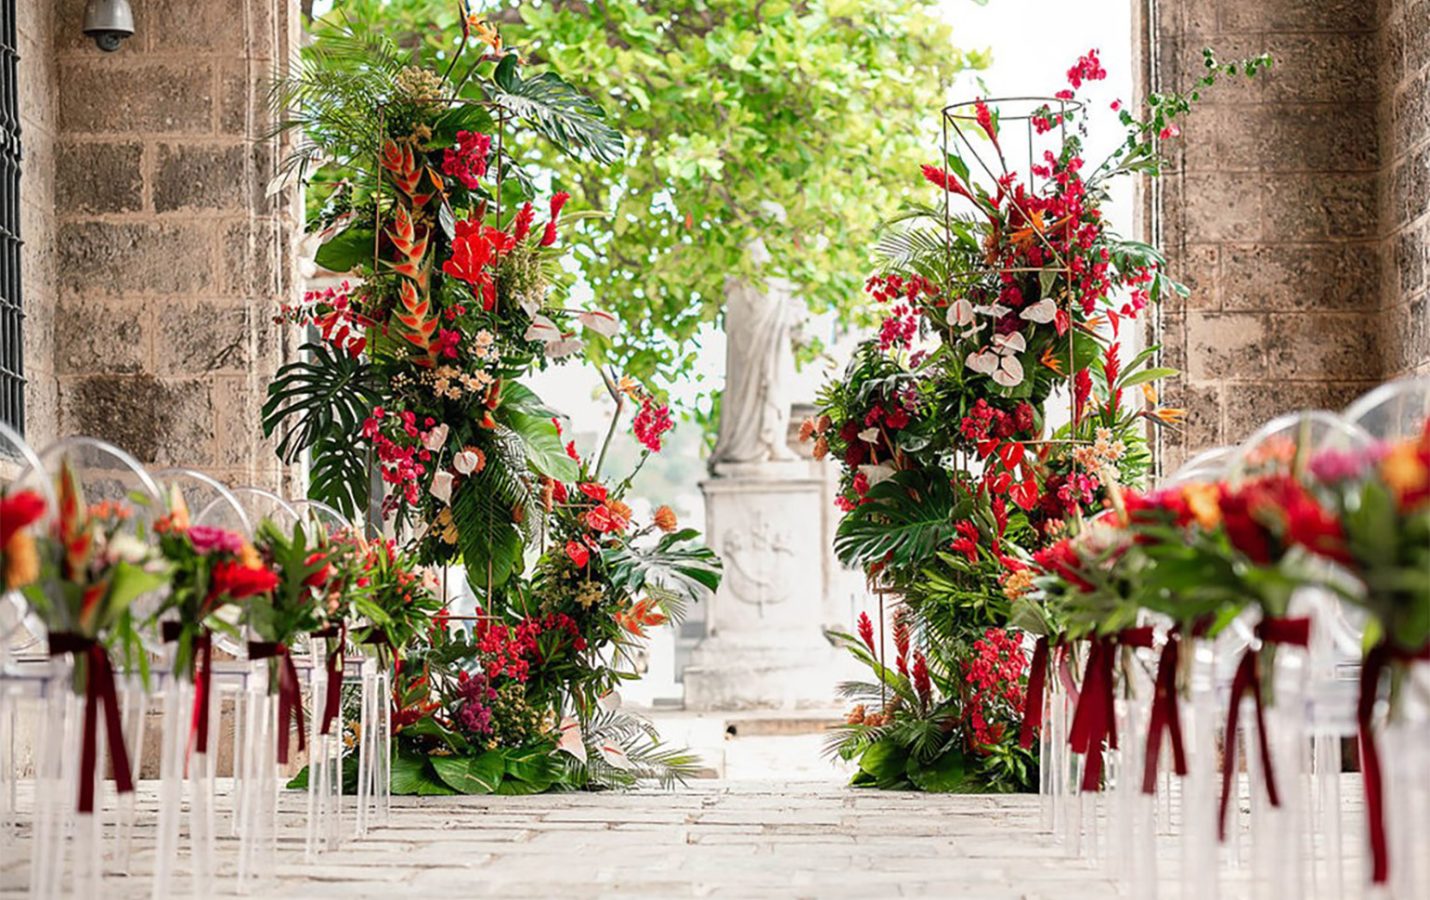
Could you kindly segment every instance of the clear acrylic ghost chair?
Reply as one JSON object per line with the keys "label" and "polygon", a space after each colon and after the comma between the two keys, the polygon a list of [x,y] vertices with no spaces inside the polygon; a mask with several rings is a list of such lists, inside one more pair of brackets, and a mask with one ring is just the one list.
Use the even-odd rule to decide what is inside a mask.
{"label": "clear acrylic ghost chair", "polygon": [[[1339,771],[1330,771],[1346,709],[1347,693],[1340,674],[1345,671],[1332,640],[1337,603],[1329,586],[1350,580],[1345,572],[1329,561],[1313,557],[1306,562],[1323,584],[1301,588],[1292,595],[1285,617],[1310,619],[1310,644],[1306,649],[1286,646],[1276,649],[1273,669],[1262,688],[1272,699],[1265,710],[1273,772],[1266,772],[1253,748],[1250,720],[1243,715],[1250,804],[1251,877],[1255,896],[1270,898],[1284,891],[1300,897],[1338,877],[1336,862],[1342,858],[1341,848],[1331,845],[1339,830],[1324,834],[1330,810],[1324,796],[1338,788]],[[1312,460],[1324,454],[1356,454],[1368,452],[1374,439],[1357,425],[1330,411],[1312,410],[1283,415],[1265,424],[1241,445],[1231,464],[1234,480],[1277,474],[1302,475]],[[1280,803],[1275,808],[1269,803],[1266,789],[1273,774]],[[1325,867],[1317,867],[1318,854],[1328,862]],[[1341,896],[1338,885],[1328,895]],[[1234,736],[1227,735],[1227,746],[1233,746]]]}
{"label": "clear acrylic ghost chair", "polygon": [[[341,839],[343,796],[343,761],[346,725],[339,686],[334,720],[326,734],[322,729],[326,714],[329,680],[335,675],[327,657],[327,641],[332,640],[343,665],[336,673],[337,679],[344,679],[350,657],[346,647],[336,646],[347,642],[346,627],[333,636],[310,642],[308,671],[309,693],[313,703],[307,720],[309,755],[305,854],[310,860],[315,852],[336,849]],[[308,526],[314,541],[344,532],[354,533],[353,523],[329,505],[310,498],[289,501]],[[367,748],[366,734],[375,724],[360,718],[358,732],[360,742],[359,805],[368,799],[362,763],[370,763],[372,755],[363,753]],[[364,688],[361,712],[368,713],[368,698],[375,685],[374,675],[358,659],[353,662]]]}
{"label": "clear acrylic ghost chair", "polygon": [[[276,752],[277,728],[289,726],[277,721],[278,699],[269,692],[270,665],[267,660],[248,660],[247,642],[234,642],[215,633],[216,645],[246,660],[243,687],[235,699],[234,758],[235,784],[233,794],[232,834],[239,838],[237,885],[240,891],[249,890],[252,880],[271,870],[278,836],[278,793],[281,787]],[[294,507],[274,492],[251,486],[237,486],[230,489],[256,530],[264,520],[270,520],[287,532],[304,519]]]}
{"label": "clear acrylic ghost chair", "polygon": [[[38,648],[42,637],[42,630],[18,591],[8,592],[0,585],[0,780],[0,846],[0,863],[8,863],[8,853],[15,843],[18,822],[19,738],[22,720],[28,721],[44,681],[45,669],[34,666],[20,666],[12,656],[12,649]],[[24,467],[39,468],[39,460],[34,451],[17,432],[0,422],[0,463],[20,469]],[[45,511],[30,527],[33,534],[42,534],[48,530],[55,506],[52,483],[42,480],[33,488],[44,503]],[[7,496],[11,489],[0,485],[0,497]]]}
{"label": "clear acrylic ghost chair", "polygon": [[[213,699],[219,681],[214,677],[211,646],[195,663],[206,670],[207,703],[199,704],[194,672],[180,672],[174,667],[177,645],[168,644],[170,669],[165,681],[161,777],[152,896],[159,898],[171,895],[176,863],[180,861],[180,823],[186,782],[188,787],[189,857],[193,896],[210,896],[213,892],[214,853],[216,820],[215,780],[221,703]],[[225,529],[247,540],[251,538],[252,525],[240,501],[224,483],[206,473],[186,468],[170,468],[153,473],[168,498],[175,491],[188,509],[191,525]],[[228,617],[235,616],[239,608],[232,606],[223,610]]]}
{"label": "clear acrylic ghost chair", "polygon": [[[1181,666],[1185,674],[1187,694],[1177,700],[1188,769],[1186,777],[1177,777],[1172,770],[1169,741],[1164,740],[1156,785],[1161,830],[1173,834],[1180,889],[1173,895],[1188,899],[1204,900],[1217,897],[1219,856],[1216,814],[1220,747],[1218,738],[1225,719],[1217,696],[1218,684],[1225,692],[1245,639],[1234,629],[1214,640],[1186,635],[1180,637]],[[1159,483],[1162,488],[1225,481],[1237,447],[1218,447],[1199,452]],[[1159,873],[1139,873],[1138,891],[1147,892]],[[1156,624],[1169,627],[1171,621],[1160,621]],[[1135,737],[1142,741],[1146,732]]]}
{"label": "clear acrylic ghost chair", "polygon": [[[73,800],[83,774],[78,765],[85,701],[72,691],[73,662],[65,655],[50,659],[49,687],[36,760],[37,809],[31,885],[34,896],[53,896],[65,889],[62,883],[66,871],[72,874],[71,892],[93,895],[99,891],[107,861],[127,871],[137,808],[132,793],[117,796],[117,844],[114,855],[107,858],[104,837],[104,765],[95,767],[95,813],[76,813]],[[53,483],[67,462],[80,480],[86,502],[111,501],[125,504],[133,512],[125,531],[129,537],[148,541],[154,520],[163,513],[162,493],[149,473],[132,455],[104,440],[79,436],[61,439],[40,451],[15,479],[15,486],[32,489],[47,481]],[[139,761],[142,757],[147,707],[147,688],[140,672],[118,672],[123,730],[131,777],[137,782]],[[159,647],[159,637],[142,626],[163,601],[162,592],[154,591],[134,599],[129,609],[145,651]],[[66,866],[66,831],[75,834],[73,864]]]}
{"label": "clear acrylic ghost chair", "polygon": [[[1430,855],[1423,851],[1430,842],[1430,662],[1409,662],[1394,708],[1388,708],[1379,749],[1384,781],[1385,814],[1387,824],[1390,896],[1399,897],[1430,889]],[[1378,441],[1390,443],[1423,437],[1430,412],[1430,377],[1422,376],[1389,382],[1360,397],[1347,407],[1343,417],[1364,429]],[[1354,627],[1358,610],[1346,611]]]}

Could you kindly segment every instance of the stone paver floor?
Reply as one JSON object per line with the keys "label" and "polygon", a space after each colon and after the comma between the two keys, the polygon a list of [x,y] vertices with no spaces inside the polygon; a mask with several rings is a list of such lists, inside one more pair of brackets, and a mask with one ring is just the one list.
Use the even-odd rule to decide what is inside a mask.
{"label": "stone paver floor", "polygon": [[[299,898],[424,896],[615,897],[821,897],[1102,898],[1115,893],[1112,883],[1082,860],[1071,859],[1038,830],[1039,804],[1037,797],[945,796],[860,791],[829,782],[707,782],[682,790],[516,797],[395,798],[390,823],[309,862],[302,860],[302,795],[285,794],[279,853],[272,879],[252,886],[250,896]],[[107,897],[147,897],[153,859],[152,830],[138,832],[131,877],[111,877]],[[0,894],[16,895],[26,887],[24,834],[4,852]],[[219,844],[220,865],[232,874],[237,842],[229,837]],[[153,809],[153,783],[141,785],[141,809]],[[226,894],[234,891],[231,875],[219,883]]]}

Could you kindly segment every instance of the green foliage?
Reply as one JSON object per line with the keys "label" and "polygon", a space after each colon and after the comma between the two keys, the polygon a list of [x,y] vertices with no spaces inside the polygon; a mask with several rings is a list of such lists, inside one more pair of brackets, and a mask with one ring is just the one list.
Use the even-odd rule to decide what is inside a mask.
{"label": "green foliage", "polygon": [[[868,263],[868,223],[893,214],[912,186],[908,175],[927,159],[945,89],[961,70],[986,66],[988,55],[954,49],[933,0],[662,0],[652,3],[504,2],[487,11],[507,42],[553,70],[609,112],[607,121],[592,114],[577,124],[545,108],[568,90],[550,73],[503,87],[498,73],[499,98],[547,137],[580,144],[585,162],[545,152],[540,162],[586,206],[612,212],[612,228],[582,228],[570,234],[575,264],[603,307],[627,323],[628,331],[612,346],[593,345],[588,351],[640,379],[673,378],[690,371],[699,352],[694,339],[721,315],[725,277],[756,274],[744,251],[749,240],[760,236],[773,259],[759,274],[789,278],[810,307],[868,325],[858,290]],[[440,70],[450,61],[457,6],[452,0],[339,0],[329,24],[344,16],[359,30],[381,28]],[[608,138],[604,122],[632,137],[623,155]],[[318,27],[319,47],[329,40],[333,25]],[[571,108],[589,113],[573,92]]]}
{"label": "green foliage", "polygon": [[692,529],[684,529],[661,537],[653,547],[641,548],[629,543],[601,551],[612,587],[634,596],[647,594],[654,598],[669,615],[679,619],[686,604],[707,598],[717,590],[722,576],[722,563],[714,552],[698,542],[700,534]]}
{"label": "green foliage", "polygon": [[271,436],[283,425],[283,430],[277,451],[284,462],[296,462],[303,451],[312,447],[323,437],[351,439],[373,406],[380,402],[382,387],[375,378],[371,364],[363,359],[336,352],[324,343],[310,342],[300,349],[309,356],[279,368],[269,388],[268,398],[262,409],[264,436]]}
{"label": "green foliage", "polygon": [[886,560],[894,567],[903,567],[928,558],[939,548],[947,546],[955,535],[955,522],[962,516],[955,511],[966,504],[958,501],[948,478],[925,469],[916,469],[896,473],[868,490],[865,502],[841,519],[835,539],[835,551],[841,561],[850,566],[862,566]]}

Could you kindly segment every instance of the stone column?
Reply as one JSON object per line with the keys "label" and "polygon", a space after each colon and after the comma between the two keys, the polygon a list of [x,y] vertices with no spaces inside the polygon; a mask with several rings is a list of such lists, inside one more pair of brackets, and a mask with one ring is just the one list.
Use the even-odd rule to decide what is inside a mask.
{"label": "stone column", "polygon": [[1236,78],[1212,89],[1186,121],[1181,139],[1168,144],[1177,155],[1160,185],[1162,236],[1170,274],[1192,287],[1190,299],[1165,304],[1161,336],[1166,363],[1185,373],[1164,391],[1166,403],[1189,409],[1186,431],[1164,434],[1165,471],[1201,448],[1240,441],[1267,418],[1304,407],[1338,409],[1382,378],[1378,347],[1382,249],[1376,205],[1382,153],[1377,124],[1378,3],[1372,2],[1307,2],[1303,0],[1156,0],[1149,27],[1155,55],[1153,90],[1187,89],[1204,73],[1201,49],[1210,46],[1226,59],[1270,51],[1276,65],[1251,82]]}
{"label": "stone column", "polygon": [[80,33],[85,0],[59,0],[51,14],[59,93],[54,152],[54,237],[34,249],[41,269],[52,259],[58,273],[53,334],[58,393],[58,433],[97,435],[126,448],[147,464],[198,466],[233,482],[283,487],[279,461],[261,435],[259,412],[267,380],[283,359],[282,332],[270,319],[295,289],[292,243],[301,221],[293,196],[265,196],[280,149],[264,136],[271,127],[265,94],[276,68],[296,50],[298,15],[294,0],[151,0],[135,3],[136,33],[117,53],[102,53]]}

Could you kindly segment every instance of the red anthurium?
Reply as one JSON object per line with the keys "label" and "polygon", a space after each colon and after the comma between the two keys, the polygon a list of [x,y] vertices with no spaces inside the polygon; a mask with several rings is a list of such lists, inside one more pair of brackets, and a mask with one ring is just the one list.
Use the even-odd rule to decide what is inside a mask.
{"label": "red anthurium", "polygon": [[579,568],[584,568],[588,563],[590,554],[589,550],[581,544],[575,541],[568,541],[565,546],[565,551],[567,555],[575,564]]}
{"label": "red anthurium", "polygon": [[608,496],[607,488],[602,484],[589,482],[579,484],[578,487],[583,494],[593,500],[599,503],[604,502]]}

